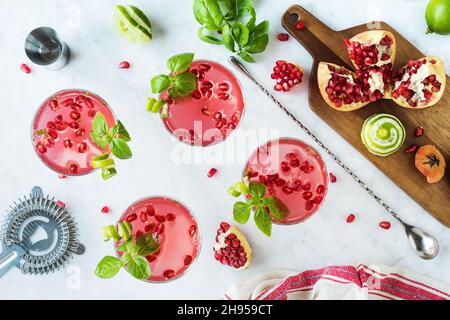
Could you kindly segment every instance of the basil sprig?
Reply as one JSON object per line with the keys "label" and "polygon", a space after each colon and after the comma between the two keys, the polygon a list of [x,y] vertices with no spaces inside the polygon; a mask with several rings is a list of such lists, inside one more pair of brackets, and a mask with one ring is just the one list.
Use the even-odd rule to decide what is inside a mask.
{"label": "basil sprig", "polygon": [[238,182],[228,190],[228,193],[234,197],[238,197],[243,194],[247,196],[245,202],[240,201],[235,203],[233,210],[234,220],[240,224],[244,224],[248,222],[252,211],[254,211],[254,220],[257,226],[263,233],[269,237],[271,236],[272,224],[272,217],[278,221],[282,221],[287,213],[287,208],[282,204],[280,200],[273,196],[265,197],[266,189],[266,185],[259,183],[250,183],[248,186],[242,182]]}
{"label": "basil sprig", "polygon": [[194,0],[193,10],[195,18],[201,26],[197,33],[198,37],[205,42],[218,45],[222,44],[229,50],[235,53],[247,62],[255,62],[252,54],[262,53],[267,47],[269,40],[268,32],[269,30],[269,23],[266,19],[256,26],[256,13],[253,4],[253,0]]}
{"label": "basil sprig", "polygon": [[112,225],[102,228],[105,236],[105,241],[112,239],[115,241],[124,241],[118,246],[117,250],[122,253],[121,257],[119,258],[112,256],[105,256],[96,267],[95,274],[102,279],[109,279],[115,276],[123,267],[127,267],[129,273],[138,280],[147,280],[151,274],[150,264],[145,257],[158,251],[160,247],[158,241],[154,238],[152,234],[144,234],[135,239],[132,235],[132,228],[131,224],[127,222],[117,224],[121,234],[116,230],[115,225]]}
{"label": "basil sprig", "polygon": [[[109,128],[102,113],[98,112],[92,120],[92,130],[90,135],[94,143],[104,151],[109,146],[112,154],[119,159],[130,159],[132,156],[132,152],[128,144],[131,138],[128,132],[120,120],[113,126]],[[102,177],[106,180],[113,176],[117,173],[114,164],[108,153],[92,158],[92,166],[95,168],[102,168]]]}
{"label": "basil sprig", "polygon": [[[192,73],[187,71],[191,65],[194,57],[194,53],[184,53],[175,55],[168,59],[167,63],[167,67],[170,73],[169,75],[162,74],[154,76],[151,80],[151,90],[153,94],[159,94],[167,90],[168,93],[168,97],[173,98],[181,97],[190,95],[197,87],[197,81],[196,76]],[[164,119],[168,114],[168,110],[167,99],[162,99],[148,98],[147,105],[147,111],[154,113],[158,113],[162,109],[161,115]]]}

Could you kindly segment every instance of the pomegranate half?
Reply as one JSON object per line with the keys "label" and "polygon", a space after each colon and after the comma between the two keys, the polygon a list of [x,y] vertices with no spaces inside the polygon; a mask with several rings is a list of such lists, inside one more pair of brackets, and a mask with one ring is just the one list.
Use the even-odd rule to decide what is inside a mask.
{"label": "pomegranate half", "polygon": [[374,30],[368,31],[359,34],[350,39],[346,39],[344,42],[347,48],[350,58],[357,69],[361,69],[369,67],[379,67],[390,64],[391,68],[394,65],[396,56],[396,41],[395,37],[391,32],[378,30]]}
{"label": "pomegranate half", "polygon": [[227,222],[222,222],[217,232],[216,241],[214,248],[214,256],[216,260],[225,265],[231,266],[238,270],[246,269],[250,266],[252,255],[252,250],[249,243],[243,233],[235,226],[231,226]]}
{"label": "pomegranate half", "polygon": [[393,79],[394,83],[392,93],[392,99],[399,105],[406,108],[417,109],[429,108],[437,103],[442,97],[445,90],[446,82],[446,75],[443,61],[437,57],[426,57],[418,60],[411,60],[407,65],[396,71]]}

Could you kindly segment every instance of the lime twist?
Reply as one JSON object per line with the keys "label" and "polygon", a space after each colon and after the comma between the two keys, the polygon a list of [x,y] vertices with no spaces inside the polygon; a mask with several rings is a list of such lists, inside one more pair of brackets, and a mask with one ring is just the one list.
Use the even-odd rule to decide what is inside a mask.
{"label": "lime twist", "polygon": [[374,154],[380,156],[387,156],[392,154],[401,148],[405,140],[406,132],[404,127],[398,118],[388,114],[377,114],[368,118],[364,123],[361,134],[362,141],[369,151]]}
{"label": "lime twist", "polygon": [[150,42],[152,38],[152,27],[150,22],[146,15],[138,8],[134,6],[130,5],[126,6],[118,5],[114,8],[113,15],[113,22],[114,28],[117,34],[131,43],[141,44]]}

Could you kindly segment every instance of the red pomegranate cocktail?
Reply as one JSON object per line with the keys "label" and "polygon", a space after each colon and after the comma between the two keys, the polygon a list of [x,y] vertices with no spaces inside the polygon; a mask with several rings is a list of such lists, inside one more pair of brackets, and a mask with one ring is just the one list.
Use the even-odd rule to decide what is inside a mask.
{"label": "red pomegranate cocktail", "polygon": [[266,185],[266,195],[278,198],[287,208],[288,213],[283,221],[277,223],[284,224],[292,224],[300,222],[314,214],[320,207],[323,202],[328,190],[328,176],[326,167],[319,153],[314,149],[300,140],[289,138],[279,138],[281,139],[271,141],[260,147],[253,153],[245,167],[243,175],[248,178],[250,182],[259,182]]}
{"label": "red pomegranate cocktail", "polygon": [[[159,251],[146,257],[150,264],[151,268],[151,275],[148,279],[149,282],[165,282],[182,276],[193,263],[198,255],[200,248],[199,226],[193,216],[188,209],[177,201],[164,197],[151,197],[137,202],[131,205],[121,217],[120,222],[125,221],[131,222],[134,238],[137,239],[141,234],[151,233],[158,240],[160,247]],[[120,244],[116,242],[116,248]],[[119,257],[122,254],[118,252]]]}
{"label": "red pomegranate cocktail", "polygon": [[91,164],[92,158],[103,154],[110,151],[100,149],[92,140],[90,136],[92,129],[92,120],[98,112],[102,113],[108,125],[113,126],[116,122],[115,116],[105,101],[98,96],[85,90],[74,89],[60,91],[56,93],[43,102],[36,114],[32,126],[32,139],[35,150],[40,159],[51,169],[61,174],[68,175],[82,175],[92,172],[94,169]]}
{"label": "red pomegranate cocktail", "polygon": [[[244,111],[244,99],[243,94],[237,79],[230,71],[220,64],[210,61],[198,60],[193,62],[189,70],[197,76],[197,90],[194,91],[191,96],[173,100],[169,98],[169,113],[167,118],[163,119],[166,128],[179,140],[191,145],[202,146],[206,146],[223,141],[236,129],[240,121]],[[166,98],[168,94],[162,94],[162,98]]]}

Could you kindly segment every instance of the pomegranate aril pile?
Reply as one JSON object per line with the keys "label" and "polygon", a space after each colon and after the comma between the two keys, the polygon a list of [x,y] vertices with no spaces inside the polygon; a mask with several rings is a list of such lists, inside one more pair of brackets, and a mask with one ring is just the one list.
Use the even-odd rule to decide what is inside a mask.
{"label": "pomegranate aril pile", "polygon": [[350,57],[357,67],[362,69],[368,66],[377,65],[380,61],[389,61],[391,58],[391,48],[393,44],[393,40],[390,36],[386,35],[380,42],[378,46],[375,44],[370,45],[366,45],[360,42],[356,41],[345,40],[345,44],[347,48]]}
{"label": "pomegranate aril pile", "polygon": [[237,234],[238,230],[233,228],[226,222],[222,222],[217,232],[216,239],[216,245],[214,248],[214,258],[222,264],[230,266],[236,269],[244,268],[247,264],[249,258],[247,254],[246,249],[241,242]]}
{"label": "pomegranate aril pile", "polygon": [[282,91],[286,92],[291,90],[294,87],[302,82],[303,74],[302,70],[294,64],[287,62],[283,60],[277,60],[274,69],[273,67],[273,72],[271,76],[272,79],[276,80],[276,84],[273,88],[277,91]]}

